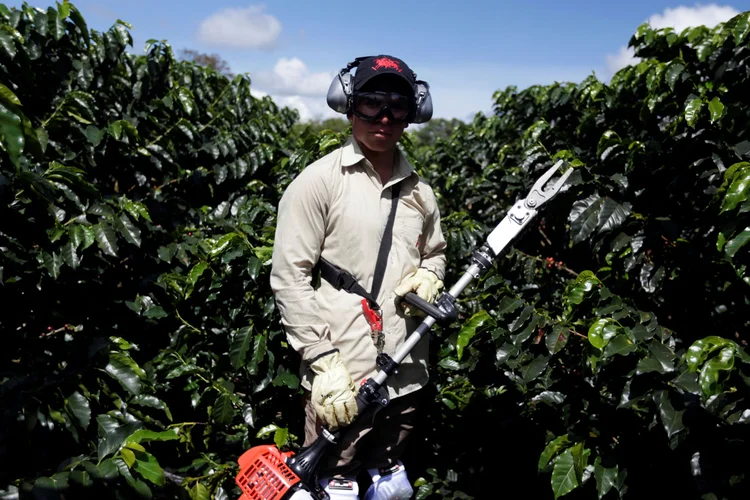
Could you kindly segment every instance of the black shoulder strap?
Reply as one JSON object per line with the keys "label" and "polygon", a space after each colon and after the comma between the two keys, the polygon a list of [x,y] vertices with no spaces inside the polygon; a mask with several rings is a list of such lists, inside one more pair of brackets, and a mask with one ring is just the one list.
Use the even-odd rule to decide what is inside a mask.
{"label": "black shoulder strap", "polygon": [[400,183],[392,185],[392,202],[388,220],[385,227],[378,254],[373,280],[371,295],[376,298],[379,293],[387,264],[388,256],[392,243],[392,232],[395,220],[395,216],[399,198],[400,190]]}
{"label": "black shoulder strap", "polygon": [[380,309],[376,299],[379,293],[387,264],[388,256],[392,241],[392,232],[395,221],[395,217],[400,191],[400,183],[392,185],[391,192],[391,208],[381,242],[374,272],[372,290],[368,293],[351,274],[326,260],[321,257],[315,267],[314,272],[320,272],[320,276],[338,290],[342,289],[350,293],[354,293],[366,299],[372,309]]}

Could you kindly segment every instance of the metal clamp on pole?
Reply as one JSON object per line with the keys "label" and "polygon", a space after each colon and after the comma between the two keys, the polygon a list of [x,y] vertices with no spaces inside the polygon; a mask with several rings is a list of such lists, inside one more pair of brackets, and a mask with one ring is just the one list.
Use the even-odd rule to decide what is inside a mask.
{"label": "metal clamp on pole", "polygon": [[446,325],[453,321],[458,315],[455,305],[455,298],[448,293],[444,293],[432,304],[426,301],[413,292],[409,292],[404,296],[404,300],[408,303],[416,307],[428,315],[436,319],[439,324]]}

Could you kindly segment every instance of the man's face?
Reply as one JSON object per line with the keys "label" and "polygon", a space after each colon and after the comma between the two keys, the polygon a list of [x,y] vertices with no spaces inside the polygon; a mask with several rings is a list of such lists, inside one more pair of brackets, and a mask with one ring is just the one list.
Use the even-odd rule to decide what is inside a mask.
{"label": "man's face", "polygon": [[[399,141],[408,125],[406,121],[393,121],[385,114],[375,122],[368,122],[351,113],[349,118],[352,123],[352,131],[355,138],[363,147],[375,152],[386,152],[393,149]],[[403,84],[397,80],[383,77],[376,77],[369,81],[361,90],[371,92],[395,92],[404,95],[406,91]]]}

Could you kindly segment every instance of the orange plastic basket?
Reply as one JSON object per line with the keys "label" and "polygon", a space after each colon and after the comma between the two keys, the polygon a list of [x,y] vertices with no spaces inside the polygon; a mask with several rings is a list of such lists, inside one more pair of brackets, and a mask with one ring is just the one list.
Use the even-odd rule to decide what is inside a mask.
{"label": "orange plastic basket", "polygon": [[285,458],[291,454],[283,454],[275,447],[271,445],[260,445],[252,448],[239,457],[238,461],[240,471],[235,480],[243,493],[239,500],[279,500],[301,479],[285,464]]}

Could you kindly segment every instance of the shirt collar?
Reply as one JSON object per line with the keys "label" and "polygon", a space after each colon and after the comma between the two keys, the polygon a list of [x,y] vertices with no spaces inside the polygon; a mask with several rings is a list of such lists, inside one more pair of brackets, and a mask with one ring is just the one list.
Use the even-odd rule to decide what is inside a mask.
{"label": "shirt collar", "polygon": [[[397,148],[396,158],[392,179],[383,187],[387,187],[412,175],[419,179],[419,176],[411,164],[399,148]],[[362,161],[366,159],[358,143],[351,135],[343,147],[341,163],[343,167],[350,167],[358,164]]]}

